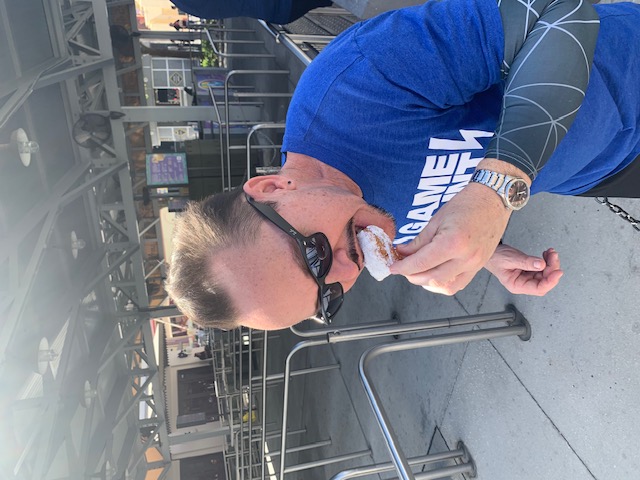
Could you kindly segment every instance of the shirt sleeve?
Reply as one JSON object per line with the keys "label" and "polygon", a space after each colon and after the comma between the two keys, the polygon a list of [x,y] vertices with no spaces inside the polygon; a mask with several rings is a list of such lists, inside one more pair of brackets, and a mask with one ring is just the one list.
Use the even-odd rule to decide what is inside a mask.
{"label": "shirt sleeve", "polygon": [[485,158],[495,158],[516,165],[534,179],[564,137],[574,120],[583,100],[588,83],[599,27],[599,19],[589,0],[535,0],[531,2],[521,2],[517,0],[498,0],[503,25],[504,37],[504,59],[501,72],[506,79],[505,89],[500,117],[496,132],[485,153]]}
{"label": "shirt sleeve", "polygon": [[418,106],[436,111],[463,106],[474,100],[475,95],[502,82],[501,67],[504,56],[504,45],[501,19],[496,0],[452,0],[436,1],[430,0],[419,6],[404,8],[378,16],[361,24],[353,37],[362,55],[379,74],[386,79],[387,84],[411,93]]}

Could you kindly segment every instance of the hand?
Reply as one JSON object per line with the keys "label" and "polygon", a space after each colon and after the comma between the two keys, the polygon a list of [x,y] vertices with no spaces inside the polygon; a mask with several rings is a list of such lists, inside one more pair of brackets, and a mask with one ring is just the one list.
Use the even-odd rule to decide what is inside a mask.
{"label": "hand", "polygon": [[543,296],[556,286],[563,274],[560,265],[558,252],[551,248],[542,253],[543,258],[529,256],[513,247],[504,244],[498,246],[494,254],[490,259],[485,268],[493,274],[508,291],[515,294],[524,294],[538,296]]}
{"label": "hand", "polygon": [[422,232],[411,242],[397,247],[398,252],[405,258],[390,266],[391,273],[404,275],[410,282],[433,292],[452,295],[465,287],[492,256],[504,232],[511,212],[503,205],[502,201],[495,192],[483,185],[473,183],[466,186],[436,213]]}

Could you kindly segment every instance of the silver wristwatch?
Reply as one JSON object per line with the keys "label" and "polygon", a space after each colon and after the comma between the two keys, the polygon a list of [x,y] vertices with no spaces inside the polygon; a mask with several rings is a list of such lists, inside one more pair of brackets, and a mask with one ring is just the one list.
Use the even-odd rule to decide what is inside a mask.
{"label": "silver wristwatch", "polygon": [[477,169],[471,178],[471,182],[479,183],[493,189],[501,198],[506,208],[513,210],[518,210],[524,207],[529,200],[530,192],[528,184],[521,178],[511,176],[484,169]]}

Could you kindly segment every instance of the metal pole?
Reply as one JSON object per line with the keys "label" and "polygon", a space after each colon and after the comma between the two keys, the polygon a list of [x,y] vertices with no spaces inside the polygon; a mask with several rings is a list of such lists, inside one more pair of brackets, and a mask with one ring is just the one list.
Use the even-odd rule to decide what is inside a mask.
{"label": "metal pole", "polygon": [[[303,369],[296,370],[290,373],[291,377],[301,376],[308,374],[339,369],[341,364],[337,363],[323,366],[315,367],[311,367]],[[271,384],[267,386],[273,386],[273,384],[280,383],[284,380],[284,373],[280,373],[278,374],[273,374],[266,377],[266,380]],[[254,377],[254,381],[262,380],[262,377]]]}
{"label": "metal pole", "polygon": [[165,263],[165,259],[162,259],[162,260],[158,262],[156,266],[151,269],[145,276],[145,280],[151,277],[152,274]]}
{"label": "metal pole", "polygon": [[[291,436],[292,435],[298,435],[303,434],[307,432],[306,428],[301,428],[303,429],[294,430],[290,430],[290,431],[286,433]],[[281,436],[281,432],[279,431],[275,431],[267,433],[266,438],[266,439],[270,439],[277,438]],[[261,439],[261,437],[256,436],[252,438],[257,441]]]}
{"label": "metal pole", "polygon": [[240,468],[239,453],[238,438],[240,433],[241,433],[239,429],[238,431],[236,431],[234,436],[236,437],[235,456],[236,476],[236,480],[240,480],[241,476],[240,475]]}
{"label": "metal pole", "polygon": [[[222,192],[226,191],[225,190],[225,160],[224,156],[225,148],[223,138],[223,134],[222,130],[223,126],[223,123],[213,89],[209,85],[209,91],[212,101],[214,109],[218,122],[218,131],[220,151],[221,171]],[[225,128],[228,128],[230,123],[228,118],[225,118],[224,122],[225,124]]]}
{"label": "metal pole", "polygon": [[454,475],[461,474],[472,474],[475,470],[475,465],[468,463],[464,463],[454,466],[446,467],[428,472],[419,473],[415,475],[416,480],[434,480],[439,479],[450,478]]}
{"label": "metal pole", "polygon": [[309,330],[307,331],[299,330],[295,325],[290,327],[291,331],[298,336],[308,338],[310,337],[323,336],[330,333],[336,332],[337,330],[344,331],[355,330],[353,329],[369,328],[388,325],[397,325],[401,323],[397,320],[393,321],[387,321],[368,323],[364,323],[350,326],[332,327],[326,327]]}
{"label": "metal pole", "polygon": [[361,339],[368,339],[374,337],[419,332],[439,328],[446,328],[498,321],[505,321],[510,322],[516,320],[516,312],[512,310],[508,310],[504,312],[466,316],[448,318],[403,324],[377,327],[354,330],[344,330],[327,333],[328,343],[337,343]]}
{"label": "metal pole", "polygon": [[230,172],[231,168],[230,161],[231,163],[230,138],[230,128],[229,124],[230,114],[228,92],[229,89],[227,80],[229,75],[227,75],[224,84],[224,98],[225,120],[226,157],[227,167],[228,185],[228,189],[231,190],[231,176]]}
{"label": "metal pole", "polygon": [[377,420],[381,428],[397,471],[402,480],[415,480],[407,460],[400,448],[395,433],[392,429],[388,418],[375,388],[368,377],[368,368],[372,360],[384,353],[388,353],[413,349],[454,344],[514,335],[525,336],[529,333],[528,324],[522,323],[518,325],[466,332],[437,335],[422,339],[411,339],[375,346],[369,349],[361,356],[359,364],[360,377]]}
{"label": "metal pole", "polygon": [[239,444],[237,448],[240,449],[241,479],[244,480],[244,440],[243,436],[244,426],[243,409],[244,409],[243,386],[243,340],[242,327],[238,328],[239,338],[239,342],[237,346],[239,353],[239,403],[239,414],[240,418],[239,431]]}
{"label": "metal pole", "polygon": [[233,70],[228,72],[225,78],[224,87],[225,116],[227,125],[225,130],[226,135],[227,160],[229,163],[228,179],[229,185],[229,190],[231,187],[230,162],[231,155],[230,148],[230,137],[229,120],[230,116],[229,105],[229,82],[232,77],[236,75],[251,74],[287,75],[289,75],[289,70]]}
{"label": "metal pole", "polygon": [[357,452],[352,453],[306,463],[288,467],[282,474],[281,472],[281,478],[284,478],[284,474],[297,472],[300,471],[341,462],[350,460],[358,458],[365,456],[371,455],[371,450],[367,450],[363,451]]}
{"label": "metal pole", "polygon": [[[345,480],[358,477],[377,474],[391,471],[395,468],[393,462],[386,462],[388,463],[360,467],[342,471],[332,477],[331,480]],[[428,455],[409,459],[409,464],[412,466],[416,466],[461,457],[465,454],[465,450],[461,449],[457,449],[451,451]]]}
{"label": "metal pole", "polygon": [[263,129],[275,129],[284,128],[286,124],[278,123],[272,124],[260,124],[253,126],[247,134],[246,147],[247,171],[247,179],[251,178],[251,139],[255,131]]}
{"label": "metal pole", "polygon": [[[204,30],[213,49],[215,54],[221,58],[273,58],[276,56],[271,54],[247,53],[243,53],[229,54],[218,51],[216,47],[216,43],[227,43],[227,40],[218,40],[217,42],[213,40],[210,33],[208,29],[204,29]],[[255,44],[255,40],[238,40],[233,43],[246,43]]]}
{"label": "metal pole", "polygon": [[[326,440],[320,441],[310,444],[289,448],[286,453],[292,453],[304,451],[309,450],[320,447],[328,446],[332,444],[332,440]],[[279,451],[275,451],[273,452],[268,452],[271,457],[280,456],[281,452]]]}
{"label": "metal pole", "polygon": [[[321,329],[317,330],[327,334],[325,338],[304,340],[295,345],[285,360],[283,406],[281,450],[286,452],[286,432],[288,412],[288,405],[289,385],[291,374],[291,362],[296,353],[306,348],[325,344],[338,343],[362,339],[366,339],[401,333],[417,332],[440,328],[475,324],[496,321],[518,322],[525,325],[526,331],[521,334],[524,341],[530,333],[526,319],[512,305],[508,305],[504,312],[455,317],[449,317],[444,319],[415,322],[409,324],[387,325],[371,327],[367,323],[365,328],[357,327],[350,329],[346,328],[342,330],[327,329],[331,332],[325,332]],[[280,458],[280,472],[285,471],[285,455]],[[281,476],[279,480],[284,480]]]}
{"label": "metal pole", "polygon": [[[287,438],[286,434],[288,411],[288,402],[290,378],[291,362],[296,353],[310,346],[321,345],[326,343],[325,338],[320,340],[308,340],[297,343],[288,355],[285,361],[283,405],[283,413],[281,433],[281,452],[286,452],[286,444]],[[281,455],[280,460],[279,480],[284,480],[285,465],[286,453],[285,455]]]}
{"label": "metal pole", "polygon": [[265,480],[265,449],[267,436],[266,429],[267,387],[267,363],[268,341],[268,333],[265,329],[263,333],[263,358],[262,393],[262,417],[260,446],[261,464],[261,480]]}
{"label": "metal pole", "polygon": [[[446,319],[412,323],[404,325],[393,325],[369,327],[369,323],[363,328],[357,328],[352,330],[318,329],[326,334],[326,338],[302,341],[295,345],[287,357],[285,362],[284,381],[282,431],[281,446],[281,451],[286,451],[286,432],[288,417],[288,404],[289,388],[291,369],[291,362],[296,353],[305,348],[330,343],[336,343],[379,336],[397,334],[398,331],[407,332],[413,332],[423,330],[449,326],[452,319]],[[501,320],[505,315],[504,311],[502,313],[479,316],[480,319],[486,317],[494,320],[498,316]],[[280,463],[280,472],[285,471],[285,456],[281,456]],[[510,313],[509,318],[514,317]],[[326,332],[323,330],[331,330]]]}
{"label": "metal pole", "polygon": [[301,48],[294,42],[289,38],[287,34],[280,32],[274,30],[268,23],[263,20],[258,20],[258,21],[266,31],[272,35],[277,43],[280,43],[286,46],[294,55],[297,58],[302,62],[305,67],[311,63],[311,60]]}
{"label": "metal pole", "polygon": [[[249,463],[251,464],[252,441],[251,438],[253,434],[253,406],[252,402],[253,388],[253,381],[252,377],[253,365],[253,361],[252,356],[253,352],[252,329],[249,329],[248,336],[249,341],[248,356],[248,397],[248,445]],[[249,478],[251,479],[252,475],[251,466],[249,466]]]}
{"label": "metal pole", "polygon": [[151,223],[141,231],[140,230],[139,237],[141,237],[148,231],[157,224],[159,223],[160,219],[158,216],[152,223]]}

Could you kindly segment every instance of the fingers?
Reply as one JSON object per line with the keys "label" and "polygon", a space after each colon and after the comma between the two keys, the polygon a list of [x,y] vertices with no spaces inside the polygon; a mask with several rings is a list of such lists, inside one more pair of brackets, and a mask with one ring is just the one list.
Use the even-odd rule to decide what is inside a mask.
{"label": "fingers", "polygon": [[472,186],[458,193],[435,214],[425,229],[409,244],[398,247],[398,253],[406,257],[390,266],[391,273],[405,276],[413,283],[425,286],[429,290],[451,295],[465,287],[495,252],[498,240],[504,232],[510,213],[497,199],[483,188],[479,190]]}
{"label": "fingers", "polygon": [[529,294],[539,296],[545,295],[550,291],[557,286],[560,280],[564,273],[560,270],[556,270],[549,275],[543,278],[535,284],[533,286],[535,291]]}
{"label": "fingers", "polygon": [[430,222],[420,234],[409,243],[397,245],[396,249],[401,256],[406,257],[414,254],[424,246],[430,243],[433,239],[437,231],[437,230]]}
{"label": "fingers", "polygon": [[453,281],[449,283],[443,285],[439,285],[435,282],[431,285],[421,285],[424,289],[431,292],[449,296],[453,296],[467,286],[473,278],[473,275],[463,274],[458,277]]}
{"label": "fingers", "polygon": [[[403,259],[393,263],[390,267],[391,274],[398,274],[407,277],[424,272],[428,271],[442,265],[453,258],[454,250],[449,248],[442,248],[442,242],[437,239],[433,242],[426,244],[422,241],[417,241],[419,237],[415,239],[417,244],[424,244],[424,246],[413,254],[405,254],[404,250],[397,249],[401,255],[407,255]],[[410,246],[413,248],[413,241]]]}
{"label": "fingers", "polygon": [[454,261],[449,261],[429,271],[407,276],[406,277],[410,283],[421,286],[426,290],[436,293],[447,295],[453,295],[468,285],[473,278],[476,272],[466,272],[458,274],[460,267],[458,262]]}
{"label": "fingers", "polygon": [[543,256],[547,264],[546,270],[551,271],[560,269],[560,263],[559,254],[552,248],[550,248],[543,252]]}
{"label": "fingers", "polygon": [[512,287],[508,289],[513,293],[518,294],[523,294],[535,296],[541,296],[545,295],[550,291],[557,286],[564,273],[562,270],[557,269],[547,272],[522,272],[514,281]]}

